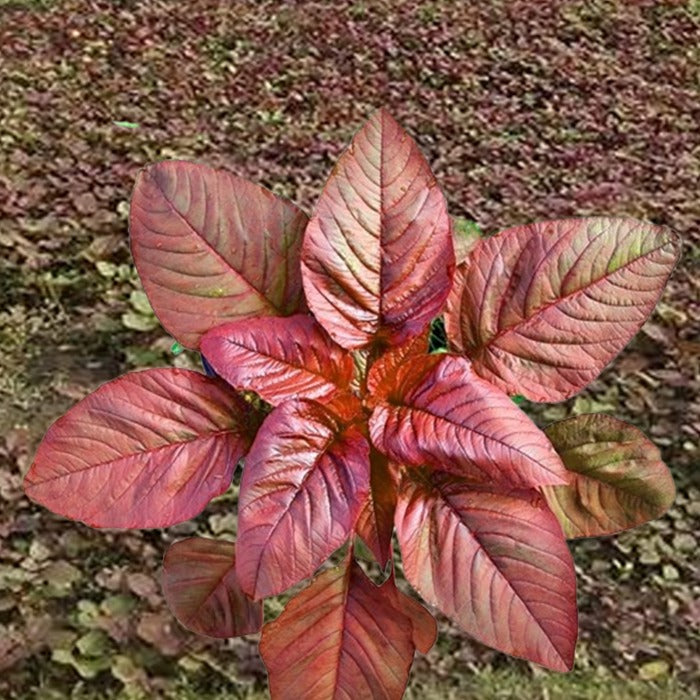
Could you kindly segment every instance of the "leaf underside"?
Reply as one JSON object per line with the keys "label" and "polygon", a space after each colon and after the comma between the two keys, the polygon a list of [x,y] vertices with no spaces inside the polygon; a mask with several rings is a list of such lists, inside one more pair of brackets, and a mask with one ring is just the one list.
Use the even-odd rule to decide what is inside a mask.
{"label": "leaf underside", "polygon": [[533,401],[557,402],[574,395],[592,381],[637,332],[654,307],[677,260],[681,244],[670,229],[631,219],[590,218],[542,222],[509,229],[494,237],[481,239],[460,269],[448,302],[445,320],[451,345],[471,358],[476,372],[508,393],[518,393]]}
{"label": "leaf underside", "polygon": [[357,134],[348,150],[341,156],[319,200],[305,233],[302,254],[302,276],[307,301],[316,318],[340,345],[349,349],[364,347],[377,340],[387,344],[400,344],[421,332],[442,307],[450,287],[454,266],[454,256],[449,219],[444,198],[427,163],[414,142],[385,110],[378,110]]}
{"label": "leaf underside", "polygon": [[357,520],[356,531],[367,545],[382,568],[386,565],[392,555],[392,546],[391,542],[396,501],[396,484],[386,457],[372,448],[370,454],[370,486],[368,496]]}
{"label": "leaf underside", "polygon": [[476,487],[448,474],[436,472],[431,476],[408,474],[402,485],[396,512],[396,527],[407,579],[428,603],[435,605],[475,639],[508,654],[525,658],[555,670],[564,671],[572,667],[577,633],[576,585],[573,562],[557,520],[536,491],[499,490],[494,487]]}
{"label": "leaf underside", "polygon": [[637,526],[660,516],[669,508],[675,498],[675,489],[671,473],[663,462],[658,448],[639,429],[603,413],[577,416],[551,425],[545,431],[573,478],[567,486],[543,487],[543,493],[550,508],[559,520],[565,535],[569,538],[607,535]]}
{"label": "leaf underside", "polygon": [[352,532],[369,490],[369,444],[356,425],[347,426],[327,407],[307,400],[285,402],[266,418],[247,457],[240,488],[237,551],[237,572],[243,589],[255,599],[278,594],[312,574],[334,550],[341,546]]}
{"label": "leaf underside", "polygon": [[237,463],[247,450],[252,438],[247,418],[249,407],[223,382],[189,370],[169,369],[151,369],[130,373],[105,384],[81,401],[53,424],[39,447],[33,464],[25,479],[25,490],[29,497],[56,513],[96,527],[121,528],[147,528],[166,527],[194,517],[214,498],[228,489]]}
{"label": "leaf underside", "polygon": [[263,619],[262,604],[253,601],[245,595],[237,581],[235,573],[235,546],[233,542],[196,537],[192,537],[175,543],[167,550],[163,565],[162,586],[164,595],[170,609],[181,624],[196,633],[212,637],[224,638],[256,633],[261,629]]}
{"label": "leaf underside", "polygon": [[308,217],[296,206],[261,187],[224,171],[184,161],[166,161],[150,166],[139,174],[131,201],[130,229],[133,258],[152,307],[165,329],[186,347],[197,348],[203,333],[225,322],[257,316],[288,315],[303,309],[304,305],[299,263],[301,243]]}
{"label": "leaf underside", "polygon": [[354,364],[351,356],[332,341],[310,315],[295,315],[287,318],[264,318],[234,322],[220,326],[206,334],[201,343],[202,351],[219,375],[238,389],[255,391],[264,399],[274,405],[290,399],[303,398],[321,400],[348,388],[353,376]]}
{"label": "leaf underside", "polygon": [[419,602],[414,598],[399,591],[395,584],[394,574],[392,569],[392,575],[382,587],[393,596],[395,607],[411,620],[413,631],[412,638],[416,650],[423,654],[427,654],[436,642],[438,630],[436,621],[432,614]]}
{"label": "leaf underside", "polygon": [[396,372],[394,387],[383,387],[385,391],[376,395],[377,405],[370,419],[370,434],[374,445],[392,460],[417,467],[428,465],[480,482],[496,481],[518,487],[528,487],[546,484],[567,483],[568,477],[560,459],[545,436],[523,412],[503,393],[473,373],[467,360],[459,356],[443,354],[411,359]]}
{"label": "leaf underside", "polygon": [[290,601],[282,614],[263,628],[260,651],[269,673],[271,695],[278,700],[323,700],[357,698],[384,698],[388,700],[399,700],[404,692],[417,641],[426,646],[434,640],[434,622],[423,608],[423,614],[413,608],[411,601],[403,608],[408,599],[396,590],[392,578],[378,588],[367,577],[356,562],[322,572],[305,590]]}

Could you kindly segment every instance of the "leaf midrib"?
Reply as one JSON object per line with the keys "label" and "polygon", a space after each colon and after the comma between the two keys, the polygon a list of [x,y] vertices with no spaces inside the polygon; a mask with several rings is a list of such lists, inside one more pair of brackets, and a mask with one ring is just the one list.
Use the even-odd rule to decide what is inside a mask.
{"label": "leaf midrib", "polygon": [[476,345],[472,346],[472,350],[477,354],[481,354],[498,340],[505,335],[515,331],[522,326],[526,325],[538,316],[554,306],[556,306],[594,287],[612,275],[630,266],[638,261],[648,257],[672,243],[672,240],[667,240],[662,244],[655,247],[621,265],[612,272],[608,271],[603,275],[591,281],[586,285],[563,296],[558,297],[552,301],[536,309],[532,314],[513,324],[502,328],[494,335],[487,339],[480,342]]}
{"label": "leaf midrib", "polygon": [[37,481],[30,482],[32,487],[62,479],[71,477],[82,472],[107,466],[113,463],[152,454],[170,449],[176,449],[188,444],[219,437],[223,435],[233,435],[238,437],[242,437],[236,434],[235,429],[231,428],[230,429],[215,431],[210,433],[197,435],[193,439],[169,443],[144,450],[121,455],[113,459],[93,464],[48,478]]}
{"label": "leaf midrib", "polygon": [[550,647],[563,664],[567,662],[561,654],[560,654],[548,632],[544,628],[528,604],[521,596],[486,548],[482,544],[477,535],[467,524],[462,517],[460,512],[452,503],[448,495],[447,496],[437,484],[435,488],[440,494],[442,500],[448,507],[453,515],[468,534],[472,538],[479,550],[481,550],[499,574],[501,578],[516,597],[523,604],[531,618],[545,637]]}

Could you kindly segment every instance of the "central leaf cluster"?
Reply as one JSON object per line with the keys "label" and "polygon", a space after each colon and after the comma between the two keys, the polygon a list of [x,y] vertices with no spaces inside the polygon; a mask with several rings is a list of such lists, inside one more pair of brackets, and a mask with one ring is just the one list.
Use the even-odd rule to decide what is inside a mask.
{"label": "central leaf cluster", "polygon": [[357,530],[383,566],[389,557],[399,466],[428,466],[477,482],[527,488],[568,483],[565,468],[548,440],[505,394],[474,374],[467,358],[428,354],[429,323],[442,308],[451,287],[454,259],[451,229],[443,196],[433,182],[428,165],[410,140],[401,137],[392,119],[382,113],[356,137],[355,146],[340,161],[306,230],[301,255],[302,280],[312,314],[244,319],[220,325],[204,334],[199,349],[218,375],[239,391],[253,391],[275,408],[262,425],[247,456],[240,488],[236,569],[241,587],[255,599],[278,594],[310,575]]}

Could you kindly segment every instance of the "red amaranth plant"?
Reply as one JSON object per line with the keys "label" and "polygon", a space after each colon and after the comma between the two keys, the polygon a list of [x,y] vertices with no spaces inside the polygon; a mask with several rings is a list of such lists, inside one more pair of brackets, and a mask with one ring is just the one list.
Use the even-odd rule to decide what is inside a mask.
{"label": "red amaranth plant", "polygon": [[[321,571],[262,632],[261,648],[274,698],[402,697],[415,651],[427,652],[436,637],[435,620],[421,605],[398,590],[390,563],[395,528],[407,579],[422,596],[480,642],[560,671],[572,668],[577,632],[575,573],[565,537],[606,535],[658,517],[674,499],[673,481],[656,448],[639,430],[604,414],[578,416],[540,430],[508,395],[520,394],[533,401],[561,401],[579,392],[615,357],[652,311],[678,256],[679,242],[668,229],[629,219],[599,218],[552,221],[518,227],[484,239],[461,238],[427,163],[413,141],[383,109],[371,117],[338,162],[310,219],[291,203],[224,171],[179,161],[157,163],[140,173],[131,203],[131,249],[146,292],[162,324],[181,344],[201,351],[218,377],[172,368],[132,372],[99,388],[51,426],[24,481],[28,496],[57,513],[100,528],[162,528],[193,517],[229,487],[237,464],[243,460],[237,542],[190,538],[172,545],[164,560],[163,587],[170,608],[183,625],[201,634],[224,637],[258,632],[262,624],[261,598],[277,595],[313,575],[332,553],[348,544],[342,564]],[[354,538],[361,537],[387,575],[377,587],[354,558]],[[444,308],[450,353],[429,353],[430,323]]]}

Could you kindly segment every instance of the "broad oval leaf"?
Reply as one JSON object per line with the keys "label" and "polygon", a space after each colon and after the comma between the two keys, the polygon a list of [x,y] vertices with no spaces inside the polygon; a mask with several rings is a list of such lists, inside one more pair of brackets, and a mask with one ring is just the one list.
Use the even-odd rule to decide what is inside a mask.
{"label": "broad oval leaf", "polygon": [[399,700],[403,695],[415,650],[415,636],[426,641],[429,634],[414,632],[414,619],[407,616],[397,604],[399,595],[391,579],[380,587],[374,585],[355,562],[322,572],[306,589],[290,600],[282,614],[274,621],[264,625],[260,645],[260,651],[268,671],[271,694],[277,700],[337,700],[349,698]]}
{"label": "broad oval leaf", "polygon": [[449,300],[445,318],[448,336],[453,346],[471,358],[476,372],[510,394],[521,394],[532,401],[561,401],[581,391],[614,358],[640,328],[656,304],[679,255],[679,240],[669,229],[630,219],[592,218],[542,222],[508,229],[499,235],[481,240],[460,270]]}
{"label": "broad oval leaf", "polygon": [[307,301],[317,319],[339,344],[352,350],[376,341],[393,345],[400,344],[420,333],[442,307],[450,288],[454,266],[454,253],[445,200],[426,161],[411,138],[385,110],[378,110],[356,134],[350,147],[341,157],[327,183],[305,232],[302,254],[302,276]]}
{"label": "broad oval leaf", "polygon": [[573,562],[557,520],[536,491],[501,490],[487,486],[476,487],[445,473],[435,473],[431,476],[418,475],[406,474],[399,496],[396,514],[396,526],[406,577],[427,602],[436,606],[478,641],[512,655],[522,657],[557,671],[564,671],[572,668],[577,634],[576,584]]}
{"label": "broad oval leaf", "polygon": [[255,391],[265,400],[275,405],[290,399],[301,398],[321,400],[349,387],[354,371],[353,358],[332,340],[310,315],[297,315],[287,318],[265,318],[240,321],[220,326],[208,332],[202,340],[201,349],[218,374],[238,389]]}
{"label": "broad oval leaf", "polygon": [[370,457],[370,486],[368,495],[357,520],[356,531],[372,552],[375,558],[382,568],[386,565],[392,554],[391,540],[393,531],[394,512],[396,504],[396,480],[385,455],[371,448]]}
{"label": "broad oval leaf", "polygon": [[304,308],[299,262],[300,250],[307,216],[292,203],[255,184],[224,171],[184,161],[166,161],[150,166],[139,174],[131,201],[130,214],[131,247],[134,261],[153,309],[166,330],[185,346],[195,349],[206,331],[228,321],[264,315],[289,315]]}
{"label": "broad oval leaf", "polygon": [[240,587],[235,574],[235,544],[227,541],[193,537],[175,543],[169,547],[163,562],[162,585],[164,595],[170,609],[181,624],[196,633],[212,637],[223,638],[253,634],[261,629],[263,618],[262,604],[249,599]]}
{"label": "broad oval leaf", "polygon": [[671,473],[663,462],[658,447],[635,427],[605,414],[591,414],[578,416],[550,425],[545,431],[573,478],[567,486],[546,487],[542,490],[550,508],[559,520],[565,535],[570,538],[607,535],[637,526],[662,515],[671,505],[675,496],[675,489]]}
{"label": "broad oval leaf", "polygon": [[93,527],[122,528],[160,528],[184,521],[200,513],[210,500],[228,490],[237,462],[245,453],[253,437],[249,406],[221,381],[193,371],[174,369],[150,369],[127,374],[102,386],[81,401],[53,424],[44,438],[24,482],[25,491],[30,498],[60,515],[82,521]]}
{"label": "broad oval leaf", "polygon": [[312,574],[332,552],[344,543],[352,531],[369,490],[369,445],[358,426],[350,424],[326,406],[307,400],[285,402],[273,411],[264,422],[246,460],[240,489],[237,552],[237,572],[243,589],[256,599],[278,594]]}
{"label": "broad oval leaf", "polygon": [[478,481],[489,483],[495,481],[521,487],[567,483],[568,477],[561,460],[542,431],[503,393],[475,374],[466,358],[441,354],[413,359],[399,367],[393,387],[381,385],[381,390],[373,398],[376,405],[370,419],[370,433],[373,444],[391,459],[410,466],[427,465]]}

